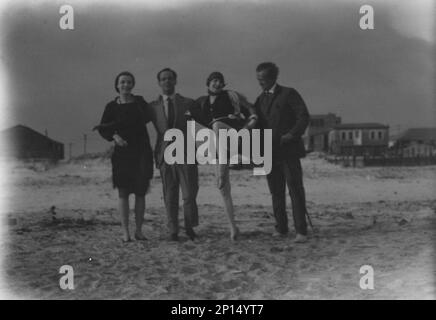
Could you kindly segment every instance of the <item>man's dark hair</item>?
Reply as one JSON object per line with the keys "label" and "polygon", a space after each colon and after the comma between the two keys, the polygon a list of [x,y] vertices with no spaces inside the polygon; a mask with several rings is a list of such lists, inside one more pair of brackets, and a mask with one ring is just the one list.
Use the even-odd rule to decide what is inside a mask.
{"label": "man's dark hair", "polygon": [[165,68],[163,69],[157,73],[157,78],[159,82],[161,73],[168,71],[172,73],[173,74],[175,79],[177,79],[177,73],[173,70],[170,68]]}
{"label": "man's dark hair", "polygon": [[119,94],[118,84],[119,78],[122,76],[127,76],[131,77],[133,86],[132,85],[132,89],[135,85],[135,78],[132,73],[131,73],[127,71],[123,71],[116,76],[115,81],[115,89]]}
{"label": "man's dark hair", "polygon": [[259,64],[256,69],[256,72],[259,72],[265,70],[267,71],[269,77],[271,77],[276,80],[278,77],[279,72],[279,68],[274,63],[270,62],[265,62]]}

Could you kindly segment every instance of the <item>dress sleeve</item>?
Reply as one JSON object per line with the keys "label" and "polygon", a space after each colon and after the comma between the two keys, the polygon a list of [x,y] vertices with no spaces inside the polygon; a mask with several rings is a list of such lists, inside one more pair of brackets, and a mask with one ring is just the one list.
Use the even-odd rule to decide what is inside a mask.
{"label": "dress sleeve", "polygon": [[107,104],[103,113],[98,130],[99,134],[106,140],[109,141],[113,141],[113,135],[115,134],[116,130],[116,123],[114,115],[114,111],[112,106],[109,102],[109,104]]}
{"label": "dress sleeve", "polygon": [[234,114],[238,115],[239,114],[241,113],[241,106],[240,95],[235,91],[231,90],[227,90],[227,93],[230,100],[232,104],[234,110]]}
{"label": "dress sleeve", "polygon": [[238,92],[234,91],[237,95],[238,99],[238,102],[240,106],[240,112],[245,116],[243,117],[247,120],[254,120],[257,122],[258,117],[257,114],[256,110],[253,104],[250,103],[246,97],[242,94]]}

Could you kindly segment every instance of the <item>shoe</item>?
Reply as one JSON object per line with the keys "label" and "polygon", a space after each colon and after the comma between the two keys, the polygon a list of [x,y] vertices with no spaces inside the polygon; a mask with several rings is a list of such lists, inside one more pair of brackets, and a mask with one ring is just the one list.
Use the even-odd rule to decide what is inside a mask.
{"label": "shoe", "polygon": [[178,235],[176,234],[171,234],[169,237],[169,241],[179,241]]}
{"label": "shoe", "polygon": [[135,240],[139,241],[143,241],[148,240],[145,236],[141,234],[139,235],[140,234],[135,234]]}
{"label": "shoe", "polygon": [[197,238],[197,236],[192,228],[188,228],[190,229],[186,229],[186,234],[192,242],[193,241]]}
{"label": "shoe", "polygon": [[130,237],[126,239],[124,238],[121,239],[123,244],[124,243],[132,242],[131,238]]}
{"label": "shoe", "polygon": [[231,231],[231,236],[230,234],[231,241],[236,241],[240,235],[240,231],[239,228],[236,227],[235,229]]}
{"label": "shoe", "polygon": [[306,235],[298,234],[298,232],[294,241],[296,243],[304,243],[308,241],[306,240],[308,240]]}
{"label": "shoe", "polygon": [[286,238],[288,236],[288,232],[280,232],[276,230],[272,235],[274,238]]}

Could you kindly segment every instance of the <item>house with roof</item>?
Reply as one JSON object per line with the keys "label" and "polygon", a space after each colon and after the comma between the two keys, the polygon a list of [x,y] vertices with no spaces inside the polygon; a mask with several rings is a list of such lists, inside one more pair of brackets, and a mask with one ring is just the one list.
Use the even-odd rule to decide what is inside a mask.
{"label": "house with roof", "polygon": [[396,138],[393,145],[391,149],[395,155],[406,157],[423,157],[436,156],[436,128],[410,128]]}
{"label": "house with roof", "polygon": [[305,144],[306,150],[311,151],[316,151],[327,152],[329,148],[328,147],[328,139],[329,133],[335,125],[341,124],[341,118],[332,113],[327,114],[311,115],[309,125],[303,137]]}
{"label": "house with roof", "polygon": [[64,145],[61,143],[50,138],[46,135],[44,135],[30,128],[23,125],[16,125],[16,126],[6,129],[0,132],[0,137],[5,145],[3,157],[8,157],[20,159],[45,159],[58,160],[64,158]]}
{"label": "house with roof", "polygon": [[349,124],[336,124],[328,134],[328,138],[329,152],[336,155],[359,156],[380,156],[386,154],[388,149],[389,137],[389,126],[377,123],[348,123]]}

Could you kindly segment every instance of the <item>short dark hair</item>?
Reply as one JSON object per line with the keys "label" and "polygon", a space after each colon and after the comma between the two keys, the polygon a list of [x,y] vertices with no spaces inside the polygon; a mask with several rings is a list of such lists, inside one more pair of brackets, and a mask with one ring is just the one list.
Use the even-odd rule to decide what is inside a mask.
{"label": "short dark hair", "polygon": [[161,70],[157,73],[157,79],[159,82],[161,73],[168,71],[172,73],[173,74],[175,79],[177,79],[177,73],[173,70],[172,69],[167,67],[168,68],[165,68]]}
{"label": "short dark hair", "polygon": [[258,65],[256,69],[256,72],[260,72],[261,71],[266,70],[269,76],[270,76],[276,80],[278,78],[279,70],[279,69],[276,64],[275,64],[271,62],[263,62]]}
{"label": "short dark hair", "polygon": [[119,78],[122,76],[130,76],[132,79],[133,85],[132,89],[135,85],[135,78],[132,73],[131,73],[127,71],[123,71],[116,76],[115,81],[115,89],[119,94],[118,84]]}
{"label": "short dark hair", "polygon": [[223,74],[221,72],[215,71],[216,72],[212,72],[208,77],[206,81],[206,85],[209,86],[210,82],[214,79],[216,79],[220,80],[223,84],[224,86],[226,85],[225,82]]}

